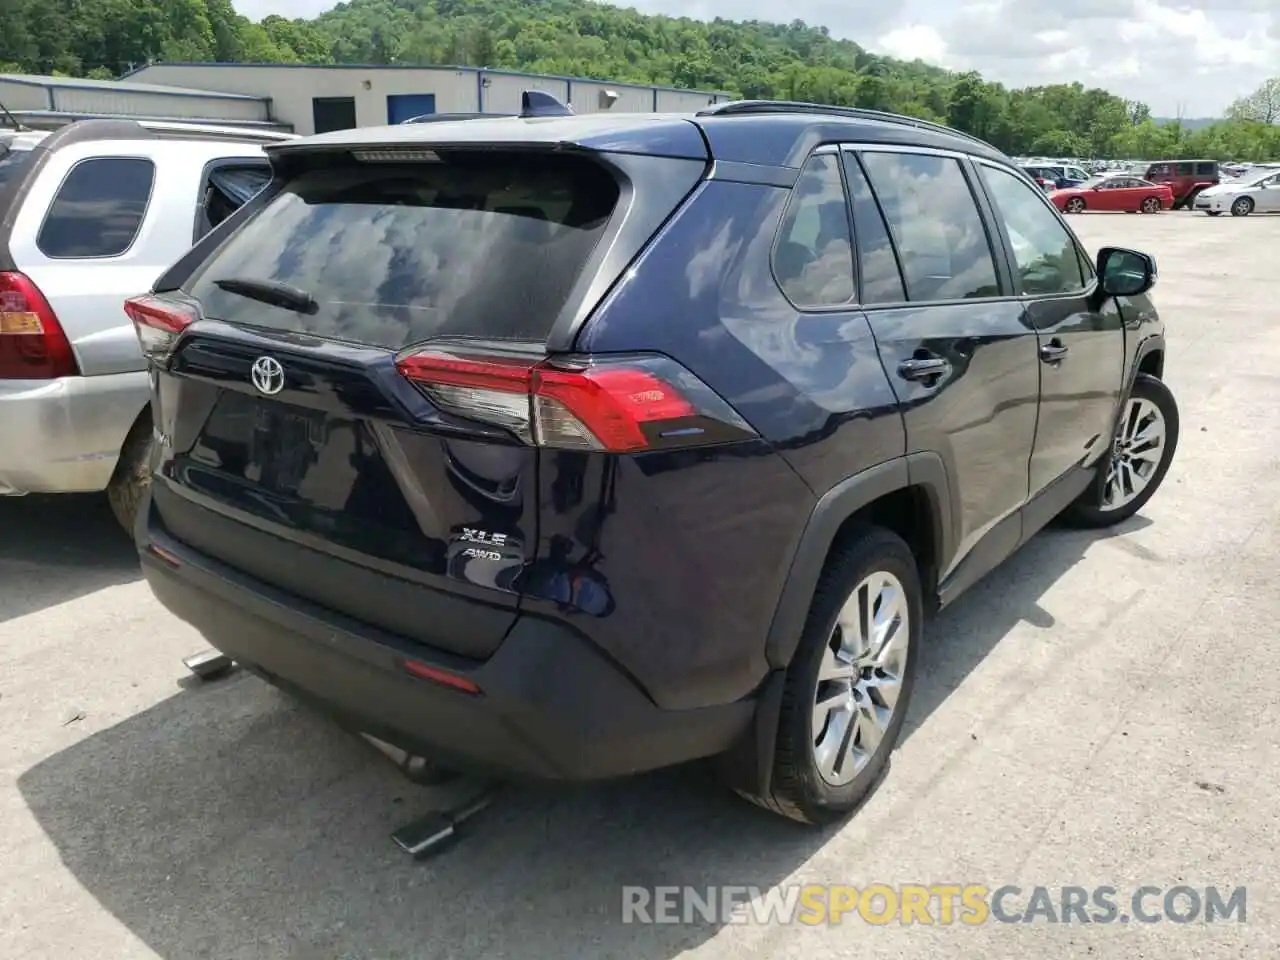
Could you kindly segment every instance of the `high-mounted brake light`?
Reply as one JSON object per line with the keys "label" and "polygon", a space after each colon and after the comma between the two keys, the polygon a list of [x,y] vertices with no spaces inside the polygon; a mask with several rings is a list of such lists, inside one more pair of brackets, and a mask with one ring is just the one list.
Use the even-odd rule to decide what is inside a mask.
{"label": "high-mounted brake light", "polygon": [[127,300],[124,305],[125,312],[133,322],[140,347],[145,357],[153,359],[168,353],[180,333],[199,318],[199,313],[194,306],[152,295],[144,295]]}
{"label": "high-mounted brake light", "polygon": [[79,371],[72,347],[54,312],[38,287],[24,274],[16,272],[0,272],[0,379],[51,379],[77,375]]}
{"label": "high-mounted brake light", "polygon": [[539,361],[462,354],[429,348],[404,354],[396,362],[401,374],[420,387],[437,406],[449,413],[503,427],[528,444],[552,448],[590,450],[622,453],[722,442],[754,436],[754,432],[725,402],[678,364],[665,357],[645,356],[543,360]]}

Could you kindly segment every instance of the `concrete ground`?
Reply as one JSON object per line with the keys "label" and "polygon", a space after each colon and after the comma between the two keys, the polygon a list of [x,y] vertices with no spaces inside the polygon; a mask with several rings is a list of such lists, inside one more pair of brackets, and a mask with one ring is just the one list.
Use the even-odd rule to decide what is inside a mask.
{"label": "concrete ground", "polygon": [[[1280,943],[1280,669],[1275,627],[1280,604],[1280,280],[1280,219],[1218,219],[1173,212],[1156,217],[1088,215],[1073,220],[1087,244],[1124,243],[1156,253],[1162,273],[1156,297],[1170,329],[1167,377],[1182,403],[1181,450],[1164,488],[1139,518],[1111,536],[1048,530],[934,623],[906,737],[885,783],[856,819],[826,832],[804,831],[726,796],[696,767],[583,790],[522,789],[506,796],[462,847],[435,861],[414,865],[390,845],[387,834],[432,801],[359,743],[249,676],[203,687],[189,685],[179,662],[200,640],[154,602],[101,502],[0,501],[0,955],[18,958],[525,958],[820,957],[1149,958],[1276,956]],[[620,923],[623,885],[869,883],[1115,886],[1125,893],[1140,885],[1247,886],[1247,923],[873,926],[854,918],[837,927],[693,924],[641,926]]]}

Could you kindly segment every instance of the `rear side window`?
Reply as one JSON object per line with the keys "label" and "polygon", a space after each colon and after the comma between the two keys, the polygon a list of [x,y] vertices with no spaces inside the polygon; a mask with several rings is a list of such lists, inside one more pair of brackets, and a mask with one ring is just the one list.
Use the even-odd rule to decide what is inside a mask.
{"label": "rear side window", "polygon": [[824,153],[810,159],[798,179],[782,224],[773,256],[773,268],[778,284],[793,304],[800,308],[829,306],[849,303],[854,295],[853,259],[848,209],[840,174],[838,156]]}
{"label": "rear side window", "polygon": [[991,245],[970,188],[959,163],[953,158],[919,154],[866,152],[862,156],[864,167],[884,212],[900,257],[911,301],[936,301],[998,296],[1000,292]]}
{"label": "rear side window", "polygon": [[[509,339],[545,339],[608,222],[619,196],[618,184],[604,168],[584,158],[527,154],[456,154],[446,162],[410,164],[374,163],[328,165],[300,173],[205,262],[184,287],[211,317],[252,326],[306,332],[317,336],[395,349],[436,336],[469,336]],[[286,285],[312,298],[312,309],[299,312],[220,288],[220,279]]]}
{"label": "rear side window", "polygon": [[1210,162],[1205,162],[1196,164],[1196,175],[1207,176],[1216,175],[1218,171],[1216,163]]}
{"label": "rear side window", "polygon": [[1193,165],[1189,163],[1181,163],[1177,165],[1177,175],[1182,176],[1186,176],[1193,175]]}
{"label": "rear side window", "polygon": [[37,236],[37,247],[48,257],[58,259],[114,257],[125,253],[132,245],[143,222],[153,187],[155,170],[151,161],[143,158],[112,158],[87,159],[76,164],[61,184]]}

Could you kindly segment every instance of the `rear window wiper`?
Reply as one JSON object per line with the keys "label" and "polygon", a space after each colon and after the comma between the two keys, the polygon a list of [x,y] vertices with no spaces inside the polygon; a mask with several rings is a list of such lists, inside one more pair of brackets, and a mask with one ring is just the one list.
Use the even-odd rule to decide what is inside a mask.
{"label": "rear window wiper", "polygon": [[309,292],[282,282],[262,279],[238,278],[223,278],[212,281],[214,285],[227,292],[243,296],[270,305],[300,313],[313,314],[318,311],[318,303]]}

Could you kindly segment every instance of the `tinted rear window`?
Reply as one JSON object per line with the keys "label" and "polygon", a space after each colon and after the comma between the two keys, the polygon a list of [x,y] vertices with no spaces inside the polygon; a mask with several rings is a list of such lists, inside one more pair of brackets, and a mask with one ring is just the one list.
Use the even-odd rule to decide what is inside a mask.
{"label": "tinted rear window", "polygon": [[[473,154],[440,163],[404,165],[373,163],[331,166],[300,173],[198,270],[185,288],[202,303],[206,316],[253,326],[301,331],[328,338],[396,348],[437,336],[474,336],[508,339],[544,339],[607,223],[619,196],[618,184],[604,168],[582,157]],[[214,281],[230,278],[282,282],[310,294],[317,307],[305,315],[224,291]]]}
{"label": "tinted rear window", "polygon": [[18,175],[29,166],[34,156],[33,150],[12,150],[5,148],[0,148],[0,194],[4,193],[16,180]]}
{"label": "tinted rear window", "polygon": [[60,186],[37,236],[37,246],[47,257],[62,259],[114,257],[124,254],[132,245],[144,219],[154,183],[155,169],[151,161],[143,158],[100,157],[80,161],[70,171]]}

